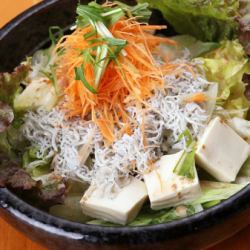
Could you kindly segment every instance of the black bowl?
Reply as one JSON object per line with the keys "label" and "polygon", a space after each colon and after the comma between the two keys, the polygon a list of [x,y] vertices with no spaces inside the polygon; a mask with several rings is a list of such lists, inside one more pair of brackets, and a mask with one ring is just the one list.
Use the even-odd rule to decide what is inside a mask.
{"label": "black bowl", "polygon": [[[34,240],[46,246],[50,249],[96,249],[100,248],[105,249],[171,249],[199,249],[207,247],[221,241],[237,232],[250,223],[250,186],[248,186],[229,199],[214,207],[189,217],[180,220],[158,225],[141,227],[107,227],[81,224],[68,221],[52,216],[30,205],[18,197],[9,190],[4,188],[0,189],[0,210],[1,216],[18,229]],[[67,27],[74,22],[76,5],[79,0],[49,0],[37,5],[23,13],[8,24],[0,31],[0,71],[11,71],[26,56],[30,55],[39,48],[45,46],[48,42],[48,27],[56,25],[62,27]]]}

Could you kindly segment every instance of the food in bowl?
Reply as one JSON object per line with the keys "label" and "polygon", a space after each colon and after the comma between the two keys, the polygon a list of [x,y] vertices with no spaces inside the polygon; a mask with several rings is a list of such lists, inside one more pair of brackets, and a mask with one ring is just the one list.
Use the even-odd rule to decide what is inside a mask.
{"label": "food in bowl", "polygon": [[[2,73],[0,80],[1,119],[0,126],[1,175],[0,184],[11,188],[24,190],[29,193],[30,202],[37,203],[52,214],[82,223],[108,225],[127,225],[132,226],[156,224],[186,217],[215,205],[230,197],[249,183],[249,160],[250,148],[248,111],[249,103],[246,87],[250,70],[250,65],[246,50],[237,39],[230,40],[203,42],[189,35],[179,35],[172,38],[154,34],[167,28],[163,25],[148,25],[150,14],[147,3],[142,3],[132,7],[118,2],[108,2],[102,5],[92,2],[88,5],[78,5],[76,25],[72,25],[70,34],[64,35],[59,27],[50,27],[51,47],[37,52],[18,66],[13,73]],[[233,32],[230,19],[230,32],[223,37],[223,40]]]}

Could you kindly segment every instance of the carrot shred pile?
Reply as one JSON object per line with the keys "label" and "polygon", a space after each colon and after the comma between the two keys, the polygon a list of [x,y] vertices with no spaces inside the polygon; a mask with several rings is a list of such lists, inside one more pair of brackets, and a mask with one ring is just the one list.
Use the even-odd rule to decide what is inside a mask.
{"label": "carrot shred pile", "polygon": [[122,19],[117,22],[109,29],[115,38],[126,40],[128,43],[124,49],[126,56],[120,53],[116,61],[110,61],[102,77],[96,94],[91,93],[80,80],[75,80],[75,67],[80,67],[84,62],[84,73],[87,80],[93,88],[95,79],[93,67],[91,64],[85,62],[85,58],[81,55],[81,51],[97,44],[89,44],[88,39],[84,39],[84,35],[92,31],[92,27],[78,28],[70,35],[63,37],[57,44],[56,49],[64,48],[64,53],[60,58],[57,71],[57,77],[63,85],[65,94],[67,98],[64,104],[64,108],[68,111],[66,115],[70,118],[80,116],[85,119],[90,119],[96,123],[105,139],[111,143],[115,140],[115,127],[119,128],[123,133],[131,133],[131,122],[126,110],[126,105],[128,102],[141,103],[153,95],[155,90],[164,87],[163,75],[172,70],[175,66],[166,62],[163,66],[156,64],[153,54],[160,43],[165,43],[175,45],[175,42],[167,38],[159,37],[152,34],[153,31],[166,28],[165,26],[151,25],[146,25],[138,22],[133,18],[128,19]]}

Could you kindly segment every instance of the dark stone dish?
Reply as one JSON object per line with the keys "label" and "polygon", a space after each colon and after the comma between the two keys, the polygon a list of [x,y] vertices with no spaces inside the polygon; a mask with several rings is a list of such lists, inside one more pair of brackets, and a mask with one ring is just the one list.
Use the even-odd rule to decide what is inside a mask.
{"label": "dark stone dish", "polygon": [[[229,199],[209,209],[189,217],[180,220],[158,225],[142,227],[109,227],[81,224],[68,221],[52,216],[30,205],[21,199],[9,190],[4,188],[0,189],[0,212],[2,217],[15,227],[34,240],[42,244],[50,249],[65,249],[69,250],[82,249],[145,249],[199,249],[207,247],[221,241],[237,232],[250,223],[250,184],[248,186]],[[48,28],[55,25],[66,28],[73,23],[75,15],[75,8],[78,0],[47,0],[31,8],[7,24],[0,32],[0,72],[12,70],[24,58],[48,43]]]}

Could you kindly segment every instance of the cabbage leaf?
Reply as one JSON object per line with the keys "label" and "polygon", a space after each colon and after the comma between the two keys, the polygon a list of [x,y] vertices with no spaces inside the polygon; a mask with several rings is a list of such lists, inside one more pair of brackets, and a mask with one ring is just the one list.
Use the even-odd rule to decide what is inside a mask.
{"label": "cabbage leaf", "polygon": [[248,55],[250,55],[250,1],[248,0],[240,0],[239,17],[237,19],[239,23],[239,39],[245,50]]}
{"label": "cabbage leaf", "polygon": [[175,31],[181,34],[189,34],[195,37],[200,40],[205,41],[213,41],[213,42],[222,40],[226,38],[231,38],[235,35],[237,27],[237,23],[234,19],[237,14],[237,11],[239,7],[239,1],[237,0],[191,0],[137,0],[140,2],[146,2],[150,4],[150,7],[160,10],[167,21],[174,27]]}
{"label": "cabbage leaf", "polygon": [[[250,72],[250,63],[247,58],[245,54],[244,50],[240,43],[236,40],[232,41],[226,41],[222,42],[220,48],[217,49],[207,54],[201,59],[206,76],[209,81],[218,83],[219,90],[217,104],[229,111],[232,110],[239,110],[248,109],[250,105],[250,101],[248,101],[244,94],[245,90],[245,85],[242,80],[244,74]],[[240,116],[244,116],[247,112],[243,112]]]}
{"label": "cabbage leaf", "polygon": [[14,104],[13,103],[14,98],[23,80],[27,77],[30,67],[29,62],[24,62],[26,63],[23,63],[19,66],[15,68],[15,70],[11,73],[0,73],[0,101],[1,101],[10,105]]}
{"label": "cabbage leaf", "polygon": [[201,196],[199,197],[190,204],[194,205],[201,204],[204,208],[208,208],[217,204],[224,200],[228,199],[230,197],[242,189],[246,186],[246,183],[242,184],[224,183],[220,182],[208,181],[200,181],[200,184],[202,192]]}
{"label": "cabbage leaf", "polygon": [[163,55],[163,57],[166,56],[170,59],[168,60],[174,60],[182,58],[187,59],[192,59],[196,57],[202,56],[202,55],[211,51],[219,47],[219,43],[211,42],[203,42],[189,35],[179,35],[171,37],[172,40],[176,41],[177,45],[175,46],[170,45],[166,44],[161,44],[161,51]]}
{"label": "cabbage leaf", "polygon": [[238,174],[236,179],[236,183],[242,184],[246,183],[250,183],[250,156],[241,168]]}
{"label": "cabbage leaf", "polygon": [[[159,224],[164,223],[183,218],[184,217],[192,215],[200,211],[200,209],[198,206],[188,205],[182,205],[175,208],[171,208],[159,210],[156,211],[151,209],[149,206],[144,206],[139,214],[134,221],[127,225],[130,226],[142,226]],[[87,224],[99,225],[108,226],[120,226],[120,225],[109,222],[102,220],[95,219],[87,222]]]}

